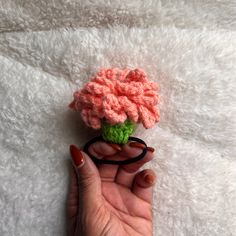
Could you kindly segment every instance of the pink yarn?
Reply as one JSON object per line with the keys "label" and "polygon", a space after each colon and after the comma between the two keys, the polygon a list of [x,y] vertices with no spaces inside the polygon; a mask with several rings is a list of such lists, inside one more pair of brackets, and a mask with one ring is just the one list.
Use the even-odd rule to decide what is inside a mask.
{"label": "pink yarn", "polygon": [[84,86],[84,88],[74,93],[74,100],[70,105],[71,108],[78,111],[81,111],[82,118],[87,125],[95,129],[101,128],[101,120],[104,119],[111,124],[123,123],[127,119],[128,119],[136,123],[142,123],[145,128],[151,128],[157,121],[158,123],[160,117],[158,108],[156,106],[159,102],[159,97],[157,93],[158,87],[156,83],[149,81],[144,71],[140,69],[130,70],[129,69],[121,70],[117,68],[110,69],[101,69],[94,78]]}

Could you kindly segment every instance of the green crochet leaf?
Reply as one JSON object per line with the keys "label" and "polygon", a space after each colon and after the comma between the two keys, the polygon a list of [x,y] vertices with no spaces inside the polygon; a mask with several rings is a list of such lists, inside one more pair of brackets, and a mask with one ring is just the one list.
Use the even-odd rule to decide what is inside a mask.
{"label": "green crochet leaf", "polygon": [[104,140],[110,142],[120,144],[124,144],[128,142],[128,140],[129,136],[133,133],[136,126],[135,123],[131,122],[130,120],[126,120],[124,123],[120,123],[115,125],[112,125],[108,123],[105,121],[102,122],[102,135]]}

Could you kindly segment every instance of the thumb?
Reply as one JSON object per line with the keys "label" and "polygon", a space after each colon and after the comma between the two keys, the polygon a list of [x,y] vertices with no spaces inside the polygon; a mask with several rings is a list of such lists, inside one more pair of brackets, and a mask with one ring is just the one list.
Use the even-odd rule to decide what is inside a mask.
{"label": "thumb", "polygon": [[86,153],[83,152],[78,148],[74,145],[70,145],[70,151],[73,163],[73,164],[76,168],[78,174],[79,196],[80,200],[82,200],[84,205],[85,204],[84,200],[85,201],[90,205],[92,203],[98,200],[99,196],[101,196],[101,181],[99,173],[97,168],[93,162]]}

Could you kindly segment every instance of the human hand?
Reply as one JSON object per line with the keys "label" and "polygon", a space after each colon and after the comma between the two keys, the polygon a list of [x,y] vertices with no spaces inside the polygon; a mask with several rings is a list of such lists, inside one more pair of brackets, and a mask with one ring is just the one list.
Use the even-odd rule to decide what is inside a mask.
{"label": "human hand", "polygon": [[[71,182],[71,186],[68,198],[67,209],[69,223],[68,228],[70,236],[152,236],[152,194],[153,188],[156,178],[155,174],[152,170],[148,169],[138,172],[141,166],[153,159],[154,148],[148,148],[148,152],[144,158],[138,162],[122,166],[100,164],[96,166],[88,156],[73,145],[70,148],[75,171],[72,172]],[[90,153],[101,158],[118,159],[126,159],[139,155],[144,147],[141,143],[132,142],[121,147],[116,144],[110,144],[103,142],[96,142],[90,148]]]}

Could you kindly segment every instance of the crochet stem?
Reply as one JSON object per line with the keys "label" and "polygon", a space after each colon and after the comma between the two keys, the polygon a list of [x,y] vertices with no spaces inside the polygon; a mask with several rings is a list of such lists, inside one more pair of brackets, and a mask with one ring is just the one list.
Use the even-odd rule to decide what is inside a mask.
{"label": "crochet stem", "polygon": [[130,135],[134,132],[135,127],[135,123],[134,123],[129,120],[127,120],[123,123],[121,123],[113,125],[110,124],[105,121],[102,122],[102,136],[104,140],[110,142],[120,144],[124,144],[128,142],[128,139]]}

